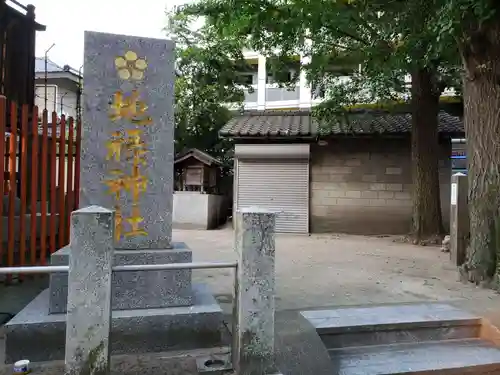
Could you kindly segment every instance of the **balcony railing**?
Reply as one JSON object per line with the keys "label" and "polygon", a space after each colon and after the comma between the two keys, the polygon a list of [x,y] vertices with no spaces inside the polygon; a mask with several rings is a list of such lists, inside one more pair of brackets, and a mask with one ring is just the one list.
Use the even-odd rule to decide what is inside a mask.
{"label": "balcony railing", "polygon": [[283,101],[296,101],[300,100],[300,87],[298,86],[291,88],[269,87],[269,84],[266,88],[266,102]]}
{"label": "balcony railing", "polygon": [[257,102],[258,98],[258,90],[256,87],[252,89],[254,90],[250,90],[246,88],[243,89],[245,98],[244,101],[245,103],[252,102]]}

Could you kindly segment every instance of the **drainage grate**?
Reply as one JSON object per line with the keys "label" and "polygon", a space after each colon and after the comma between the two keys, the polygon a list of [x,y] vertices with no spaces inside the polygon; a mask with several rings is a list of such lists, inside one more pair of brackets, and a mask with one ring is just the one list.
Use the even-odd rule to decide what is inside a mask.
{"label": "drainage grate", "polygon": [[232,365],[230,361],[230,357],[229,353],[227,354],[213,355],[200,357],[196,358],[198,373],[203,374],[223,374],[232,369]]}

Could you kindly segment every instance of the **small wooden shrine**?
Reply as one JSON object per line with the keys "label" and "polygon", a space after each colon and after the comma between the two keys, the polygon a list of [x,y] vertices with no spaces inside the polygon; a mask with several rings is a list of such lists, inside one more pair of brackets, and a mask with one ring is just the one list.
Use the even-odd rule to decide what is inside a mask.
{"label": "small wooden shrine", "polygon": [[220,169],[222,165],[220,161],[206,153],[197,149],[191,149],[179,154],[174,161],[174,165],[176,180],[176,190],[181,191],[197,191],[208,194],[217,194],[219,180],[220,178]]}

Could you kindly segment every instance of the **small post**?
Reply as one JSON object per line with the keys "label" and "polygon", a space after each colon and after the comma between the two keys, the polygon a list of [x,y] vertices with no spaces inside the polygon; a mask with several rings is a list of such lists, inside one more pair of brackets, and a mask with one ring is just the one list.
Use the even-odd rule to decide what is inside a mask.
{"label": "small post", "polygon": [[451,182],[450,227],[450,259],[456,266],[460,266],[466,261],[466,251],[468,243],[469,231],[468,195],[468,177],[462,173],[457,173],[452,175]]}
{"label": "small post", "polygon": [[274,333],[275,297],[275,213],[260,208],[248,208],[237,212],[236,223],[235,246],[239,256],[238,275],[239,282],[238,293],[238,308],[236,332],[235,346],[236,355],[233,356],[233,369],[240,375],[260,375],[276,373],[274,362]]}
{"label": "small post", "polygon": [[114,212],[98,206],[91,206],[73,212],[71,216],[71,225],[70,238],[71,252],[69,260],[67,318],[65,359],[65,375],[104,375],[109,374],[110,368],[109,340],[111,323],[111,284],[113,249]]}

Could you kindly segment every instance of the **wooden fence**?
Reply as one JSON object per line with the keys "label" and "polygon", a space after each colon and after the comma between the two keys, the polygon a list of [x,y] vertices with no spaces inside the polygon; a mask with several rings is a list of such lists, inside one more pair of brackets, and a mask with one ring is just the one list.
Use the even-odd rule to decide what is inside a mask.
{"label": "wooden fence", "polygon": [[78,199],[80,167],[81,124],[72,118],[58,117],[55,112],[48,115],[46,109],[40,119],[37,107],[19,106],[0,95],[0,135],[0,155],[4,155],[3,162],[3,171],[0,175],[0,215],[2,221],[0,228],[0,266],[45,265],[50,254],[69,244],[69,214],[78,207]]}

